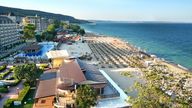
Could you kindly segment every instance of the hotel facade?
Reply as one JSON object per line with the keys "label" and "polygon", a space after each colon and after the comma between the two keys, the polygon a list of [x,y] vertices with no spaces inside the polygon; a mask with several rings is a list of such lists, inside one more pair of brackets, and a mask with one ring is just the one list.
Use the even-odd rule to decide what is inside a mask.
{"label": "hotel facade", "polygon": [[48,20],[45,18],[40,18],[42,17],[35,15],[37,16],[25,16],[27,17],[23,18],[23,22],[22,20],[24,26],[28,25],[26,24],[31,24],[35,25],[36,29],[36,31],[45,31],[43,30],[47,29],[48,25]]}
{"label": "hotel facade", "polygon": [[1,52],[7,51],[6,50],[11,48],[15,45],[22,41],[21,39],[21,35],[18,31],[17,29],[17,25],[16,22],[15,22],[8,17],[6,16],[0,16],[0,46]]}

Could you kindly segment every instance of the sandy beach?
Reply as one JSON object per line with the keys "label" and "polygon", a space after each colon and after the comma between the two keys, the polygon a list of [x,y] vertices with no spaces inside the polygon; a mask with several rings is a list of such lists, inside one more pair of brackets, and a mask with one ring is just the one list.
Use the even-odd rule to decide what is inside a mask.
{"label": "sandy beach", "polygon": [[[99,43],[103,43],[110,44],[116,47],[117,50],[118,48],[121,49],[129,51],[133,53],[133,52],[135,53],[139,53],[140,50],[136,48],[132,45],[127,42],[124,42],[124,41],[120,39],[115,37],[105,36],[95,34],[91,33],[88,33],[84,39],[88,41],[88,42]],[[184,68],[177,66],[179,65],[172,63],[167,62],[169,61],[160,60],[159,63],[163,64],[161,65],[166,65],[173,71],[181,73],[192,72],[188,69],[182,69]],[[149,54],[145,53],[147,54],[147,56],[151,54]]]}
{"label": "sandy beach", "polygon": [[[144,76],[149,73],[148,72],[152,71],[153,73],[153,69],[157,70],[157,75],[170,77],[170,79],[163,79],[155,82],[153,83],[160,84],[162,88],[165,88],[165,93],[167,91],[166,90],[170,90],[176,94],[176,96],[181,97],[185,97],[185,98],[191,94],[192,86],[192,75],[190,71],[178,66],[178,65],[169,62],[161,59],[153,55],[153,57],[149,54],[142,52],[141,50],[134,47],[130,44],[118,38],[88,33],[83,38],[86,42],[90,48],[92,52],[92,56],[97,64],[94,64],[99,68],[105,70],[114,81],[117,82],[120,87],[125,90],[131,86],[134,85],[134,82],[139,81],[137,77],[138,75],[142,80],[143,81],[147,81]],[[132,78],[121,75],[122,72],[127,72],[133,76]],[[184,81],[182,83],[182,87],[178,87],[178,85],[180,81]],[[134,92],[134,94],[127,93],[130,94],[130,96],[134,96],[136,92]],[[139,74],[139,76],[137,72],[141,73]],[[185,81],[182,80],[185,79]]]}

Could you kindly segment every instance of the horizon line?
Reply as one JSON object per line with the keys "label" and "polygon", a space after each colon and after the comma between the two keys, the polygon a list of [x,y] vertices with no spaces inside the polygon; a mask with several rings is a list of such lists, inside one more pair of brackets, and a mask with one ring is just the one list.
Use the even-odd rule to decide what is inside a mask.
{"label": "horizon line", "polygon": [[55,12],[46,11],[42,10],[30,9],[17,7],[13,7],[2,5],[0,5],[0,6],[8,8],[13,8],[26,10],[31,11],[39,11],[49,13],[63,15],[72,17],[76,19],[82,20],[93,21],[99,21],[114,22],[130,22],[135,23],[133,22],[138,23],[150,22],[154,22],[158,23],[156,22],[163,23],[192,23],[192,21],[176,21],[172,20],[174,21],[166,20],[146,20],[148,19],[144,20],[119,20],[105,19],[90,19],[82,18],[78,18],[74,16],[66,14]]}

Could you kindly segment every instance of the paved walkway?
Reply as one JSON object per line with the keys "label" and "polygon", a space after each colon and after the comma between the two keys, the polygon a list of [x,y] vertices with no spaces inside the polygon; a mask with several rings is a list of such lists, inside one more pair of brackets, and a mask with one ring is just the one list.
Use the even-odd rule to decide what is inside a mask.
{"label": "paved walkway", "polygon": [[9,89],[9,93],[0,93],[2,96],[2,98],[0,100],[0,108],[3,108],[3,105],[6,100],[12,96],[17,94],[17,88],[19,88],[19,90],[23,89],[23,81],[21,82],[16,86],[14,87],[10,87]]}

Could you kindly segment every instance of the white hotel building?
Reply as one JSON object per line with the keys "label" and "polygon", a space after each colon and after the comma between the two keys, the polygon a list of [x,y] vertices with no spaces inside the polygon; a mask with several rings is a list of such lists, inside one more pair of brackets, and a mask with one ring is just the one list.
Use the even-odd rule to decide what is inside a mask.
{"label": "white hotel building", "polygon": [[12,47],[16,44],[20,42],[21,42],[21,35],[17,30],[17,24],[9,18],[6,16],[0,16],[0,52],[3,52]]}

